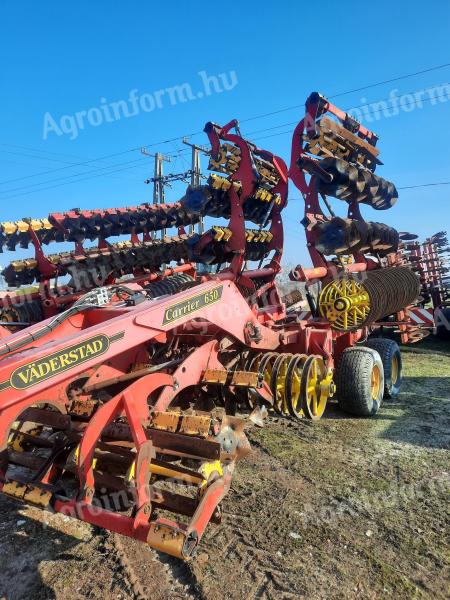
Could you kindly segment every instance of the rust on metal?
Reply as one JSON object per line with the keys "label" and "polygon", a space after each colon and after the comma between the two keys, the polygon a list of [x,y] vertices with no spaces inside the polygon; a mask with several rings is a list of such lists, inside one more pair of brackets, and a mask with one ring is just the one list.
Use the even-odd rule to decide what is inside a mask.
{"label": "rust on metal", "polygon": [[209,435],[211,424],[211,417],[208,415],[185,415],[181,417],[179,432],[183,434],[190,435],[199,436],[205,438]]}
{"label": "rust on metal", "polygon": [[157,525],[151,524],[147,538],[147,544],[154,549],[178,558],[182,558],[183,546],[187,535],[179,529],[166,525]]}
{"label": "rust on metal", "polygon": [[206,369],[203,375],[202,381],[206,383],[225,384],[227,380],[228,375],[228,371],[224,369]]}
{"label": "rust on metal", "polygon": [[92,416],[98,406],[98,402],[96,400],[84,399],[75,399],[70,406],[69,411],[72,414],[83,417],[88,417]]}
{"label": "rust on metal", "polygon": [[230,383],[231,386],[244,387],[250,387],[255,388],[260,386],[259,378],[259,374],[257,372],[236,370],[232,373]]}
{"label": "rust on metal", "polygon": [[180,413],[176,412],[169,412],[155,411],[150,417],[149,426],[155,429],[168,431],[173,432],[177,431],[179,423],[180,417]]}

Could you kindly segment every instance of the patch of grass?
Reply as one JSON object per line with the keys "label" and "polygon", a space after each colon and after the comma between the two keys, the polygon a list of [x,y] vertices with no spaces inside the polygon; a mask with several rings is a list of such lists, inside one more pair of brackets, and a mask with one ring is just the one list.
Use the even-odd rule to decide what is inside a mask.
{"label": "patch of grass", "polygon": [[412,599],[423,597],[422,593],[417,586],[412,583],[408,578],[393,567],[379,558],[367,549],[363,550],[371,569],[375,571],[376,575],[387,594],[391,597]]}
{"label": "patch of grass", "polygon": [[430,335],[417,343],[405,346],[401,346],[402,350],[406,349],[407,351],[410,350],[414,353],[414,350],[423,350],[427,352],[433,352],[446,353],[450,355],[450,345],[433,335]]}
{"label": "patch of grass", "polygon": [[[443,379],[450,378],[450,360],[447,356],[433,354],[427,355],[412,354],[405,353],[402,355],[403,361],[403,366],[404,376],[413,378],[426,377],[439,377]],[[442,390],[446,392],[446,397],[450,396],[450,381],[443,381]]]}

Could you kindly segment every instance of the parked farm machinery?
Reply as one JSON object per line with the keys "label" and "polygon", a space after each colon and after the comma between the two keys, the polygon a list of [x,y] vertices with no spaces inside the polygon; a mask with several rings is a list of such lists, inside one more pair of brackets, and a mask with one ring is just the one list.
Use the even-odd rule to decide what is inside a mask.
{"label": "parked farm machinery", "polygon": [[[398,232],[384,225],[365,223],[358,208],[361,201],[383,211],[396,201],[395,186],[373,173],[379,161],[374,135],[317,94],[308,98],[306,115],[294,132],[290,177],[305,197],[304,225],[313,268],[296,267],[291,278],[306,283],[311,315],[304,319],[297,310],[287,311],[276,284],[283,251],[282,212],[287,202],[288,170],[282,159],[244,139],[235,120],[222,127],[211,122],[204,127],[211,144],[209,168],[212,172],[205,185],[190,186],[181,200],[171,205],[63,213],[39,220],[3,225],[2,241],[8,248],[34,246],[35,258],[14,262],[3,272],[9,283],[41,286],[34,301],[43,309],[22,328],[0,340],[0,488],[7,495],[38,506],[51,509],[140,540],[161,551],[186,559],[193,556],[208,523],[221,521],[220,502],[227,493],[236,462],[249,452],[242,414],[250,408],[252,421],[260,425],[267,411],[296,418],[319,419],[336,391],[340,407],[359,416],[375,415],[383,398],[397,395],[401,379],[401,357],[396,343],[384,339],[365,341],[376,323],[414,301],[420,288],[416,276],[405,266],[385,267],[384,260],[398,248]],[[347,219],[325,216],[319,204],[319,194],[327,206],[330,194],[349,204]],[[185,233],[185,227],[204,217],[223,219],[203,234]],[[42,247],[51,241],[75,242],[75,250],[45,257]],[[155,240],[154,231],[176,227],[178,235]],[[214,272],[199,273],[197,264],[215,265]],[[130,235],[130,240],[110,243],[111,236]],[[65,275],[71,278],[61,287],[53,283]],[[85,249],[84,241],[99,241],[95,248]],[[313,282],[320,289],[316,297],[312,293]],[[327,112],[336,118],[323,121]]]}
{"label": "parked farm machinery", "polygon": [[422,242],[417,241],[417,236],[412,234],[402,234],[402,241],[395,259],[398,264],[408,265],[410,269],[418,275],[421,285],[420,296],[416,305],[410,308],[408,312],[410,319],[415,321],[417,325],[426,330],[435,332],[440,339],[449,341],[450,335],[450,249],[446,231],[441,231],[436,233]]}
{"label": "parked farm machinery", "polygon": [[[360,204],[365,204],[376,210],[385,210],[393,206],[398,196],[394,184],[376,175],[374,170],[381,163],[376,145],[378,137],[319,94],[314,92],[307,100],[305,115],[295,129],[292,142],[290,177],[304,199],[305,205],[303,221],[307,246],[314,267],[305,269],[299,264],[290,274],[291,280],[305,282],[311,313],[317,324],[323,321],[332,330],[338,402],[345,410],[359,414],[376,412],[383,395],[377,386],[380,368],[376,365],[381,357],[384,374],[384,392],[388,397],[397,394],[401,377],[401,358],[397,345],[390,340],[366,338],[389,316],[406,331],[406,339],[417,330],[405,318],[404,308],[415,301],[419,293],[418,279],[410,269],[389,260],[398,251],[399,235],[395,229],[381,223],[366,222],[361,213]],[[330,196],[346,202],[348,206],[346,218],[337,217],[329,201]],[[311,291],[315,287],[317,291],[315,298]]]}

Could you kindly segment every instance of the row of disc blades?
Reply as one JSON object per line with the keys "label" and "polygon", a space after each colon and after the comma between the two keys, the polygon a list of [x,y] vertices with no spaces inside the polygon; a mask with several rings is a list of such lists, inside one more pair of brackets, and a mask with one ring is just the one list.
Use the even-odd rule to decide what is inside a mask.
{"label": "row of disc blades", "polygon": [[[48,256],[49,261],[55,266],[58,276],[71,275],[74,286],[78,289],[101,285],[112,273],[117,277],[148,269],[157,268],[161,265],[183,260],[208,264],[223,264],[232,260],[233,254],[225,242],[212,239],[200,249],[198,244],[202,236],[194,233],[137,243],[120,242],[101,249],[97,248],[87,249],[85,255],[79,255],[74,252],[65,252]],[[2,273],[9,287],[15,287],[32,284],[42,278],[36,259],[26,259],[12,262]],[[258,261],[264,258],[268,253],[269,242],[257,241],[246,241],[246,260]]]}
{"label": "row of disc blades", "polygon": [[[215,264],[224,264],[232,260],[233,254],[225,244],[219,241],[213,240],[199,250],[195,248],[195,241],[192,239],[192,245],[191,260],[208,265]],[[247,241],[245,249],[245,259],[251,261],[259,261],[265,258],[269,252],[269,247],[268,243],[257,241]]]}
{"label": "row of disc blades", "polygon": [[[59,276],[63,276],[68,274],[72,276],[72,285],[77,289],[101,285],[112,274],[119,276],[150,268],[156,268],[163,264],[186,259],[189,255],[189,235],[178,236],[134,244],[127,242],[115,244],[103,249],[87,249],[85,255],[78,255],[73,252],[67,252],[51,255],[48,258],[55,267]],[[29,285],[43,278],[35,260],[28,259],[21,261],[14,261],[1,273],[10,287],[17,287],[21,285]]]}
{"label": "row of disc blades", "polygon": [[185,226],[197,223],[199,219],[198,215],[189,212],[179,203],[171,204],[147,205],[125,209],[106,209],[102,211],[82,212],[74,215],[72,210],[58,222],[52,214],[46,219],[1,223],[0,228],[0,253],[5,245],[8,251],[14,251],[17,245],[23,248],[27,248],[31,241],[30,230],[26,228],[29,221],[34,232],[42,244],[67,241],[72,242],[82,242],[86,240],[106,239],[115,236],[137,234],[147,231],[156,231],[167,228]]}
{"label": "row of disc blades", "polygon": [[[182,201],[173,204],[145,205],[128,209],[107,209],[100,211],[85,212],[81,211],[76,215],[65,215],[58,223],[52,215],[45,219],[32,221],[32,229],[42,244],[67,241],[81,243],[86,240],[107,239],[115,236],[137,234],[176,227],[183,227],[196,224],[204,216],[230,219],[231,211],[230,199],[226,191],[215,189],[207,184],[195,187],[189,187]],[[31,239],[28,220],[0,223],[0,253],[5,246],[8,251],[14,251],[17,246],[28,249]],[[260,225],[265,222],[272,207],[271,203],[257,198],[248,198],[243,207],[245,219]]]}
{"label": "row of disc blades", "polygon": [[172,295],[190,287],[195,284],[195,279],[190,275],[183,273],[177,273],[167,277],[158,281],[151,282],[145,286],[147,296],[152,299],[166,295]]}
{"label": "row of disc blades", "polygon": [[317,188],[319,192],[349,202],[365,203],[378,210],[390,209],[395,203],[398,197],[398,193],[394,184],[376,175],[369,170],[357,164],[352,164],[336,157],[328,157],[321,160],[319,165],[331,178],[331,182],[323,175],[319,174],[317,178]]}
{"label": "row of disc blades", "polygon": [[82,242],[86,239],[92,241],[98,239],[106,239],[114,236],[136,234],[152,231],[158,231],[166,228],[186,226],[197,223],[199,219],[184,209],[179,203],[171,204],[149,205],[139,210],[112,214],[106,213],[100,216],[94,215],[89,218],[82,217],[74,218],[68,217],[63,220],[62,225],[68,233],[68,241]]}
{"label": "row of disc blades", "polygon": [[361,221],[334,217],[329,220],[315,224],[312,231],[316,238],[315,246],[317,250],[325,255],[340,255],[354,253],[371,253],[383,256],[389,253],[398,251],[399,235],[395,229],[382,223]]}
{"label": "row of disc blades", "polygon": [[[229,219],[231,215],[231,206],[230,199],[226,191],[215,189],[207,185],[203,185],[194,187],[190,186],[187,191],[182,201],[185,208],[191,215],[205,216]],[[272,207],[270,203],[262,201],[258,198],[249,197],[245,201],[242,208],[245,219],[259,225],[265,224]]]}

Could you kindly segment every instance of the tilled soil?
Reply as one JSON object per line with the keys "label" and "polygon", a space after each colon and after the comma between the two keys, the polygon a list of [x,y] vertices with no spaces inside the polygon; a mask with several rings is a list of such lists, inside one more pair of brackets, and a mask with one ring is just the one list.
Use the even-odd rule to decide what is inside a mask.
{"label": "tilled soil", "polygon": [[223,503],[224,517],[222,525],[209,527],[194,561],[187,564],[157,553],[142,544],[93,528],[60,515],[45,513],[0,497],[0,599],[105,598],[169,600],[187,598],[215,599],[386,598],[448,598],[449,579],[448,505],[450,428],[450,357],[445,355],[405,355],[405,381],[398,401],[385,403],[375,419],[348,418],[331,405],[323,419],[317,423],[270,418],[263,429],[249,428],[248,435],[255,451],[237,466],[231,492]]}

